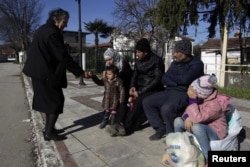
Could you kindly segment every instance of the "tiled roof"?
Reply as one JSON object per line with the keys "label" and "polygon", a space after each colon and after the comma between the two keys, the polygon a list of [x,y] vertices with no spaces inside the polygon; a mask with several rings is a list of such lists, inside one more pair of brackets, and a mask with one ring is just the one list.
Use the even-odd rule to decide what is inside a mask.
{"label": "tiled roof", "polygon": [[[111,43],[109,42],[104,42],[106,43],[102,43],[98,44],[98,47],[101,48],[107,48],[111,46]],[[91,46],[86,46],[89,48],[95,48],[95,45],[89,45]]]}
{"label": "tiled roof", "polygon": [[189,40],[193,42],[196,41],[192,38],[185,36],[180,36],[182,35],[178,36],[176,36],[182,39],[183,39]]}
{"label": "tiled roof", "polygon": [[14,49],[9,47],[6,47],[1,49],[1,54],[6,55],[12,55],[10,54],[14,55],[15,54],[15,50]]}
{"label": "tiled roof", "polygon": [[[202,45],[201,48],[203,50],[211,49],[216,50],[220,50],[220,39],[210,39]],[[230,38],[228,39],[227,48],[230,49],[239,49],[240,47],[240,43],[239,38]],[[243,41],[245,41],[246,39],[247,45],[248,48],[250,45],[250,37],[245,37],[247,38],[242,38],[242,42]],[[244,42],[243,43],[244,46]]]}

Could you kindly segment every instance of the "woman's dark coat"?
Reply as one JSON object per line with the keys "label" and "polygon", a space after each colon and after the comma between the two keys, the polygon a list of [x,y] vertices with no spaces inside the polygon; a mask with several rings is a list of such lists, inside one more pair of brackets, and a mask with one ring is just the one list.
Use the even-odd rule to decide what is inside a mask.
{"label": "woman's dark coat", "polygon": [[23,69],[24,74],[32,78],[33,85],[34,89],[33,105],[33,109],[43,112],[50,113],[62,113],[64,98],[62,91],[62,88],[67,88],[66,69],[67,69],[71,72],[77,77],[81,76],[85,72],[78,65],[78,64],[73,61],[72,57],[68,54],[67,47],[65,46],[63,37],[61,31],[55,26],[53,22],[49,20],[46,24],[42,25],[35,33],[27,55],[27,59]]}

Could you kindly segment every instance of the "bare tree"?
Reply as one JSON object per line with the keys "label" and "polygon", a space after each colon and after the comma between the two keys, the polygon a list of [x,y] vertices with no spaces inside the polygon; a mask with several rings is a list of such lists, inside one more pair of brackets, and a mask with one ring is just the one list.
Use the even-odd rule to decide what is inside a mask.
{"label": "bare tree", "polygon": [[121,0],[115,0],[115,8],[113,14],[117,19],[116,32],[118,32],[118,35],[122,34],[136,41],[141,38],[144,37],[149,38],[150,42],[154,42],[157,46],[153,45],[153,48],[162,58],[164,54],[164,46],[167,41],[168,37],[168,34],[166,29],[157,25],[156,23],[156,19],[157,5],[159,1],[160,0],[125,0],[127,1]]}
{"label": "bare tree", "polygon": [[121,0],[115,0],[115,7],[114,12],[113,12],[118,21],[118,26],[123,34],[127,34],[128,35],[132,38],[137,39],[145,36],[146,33],[151,32],[154,28],[155,24],[151,21],[151,17],[149,15],[149,11],[150,11],[156,7],[156,6],[155,2],[159,0],[125,0],[127,1]]}
{"label": "bare tree", "polygon": [[35,30],[38,26],[40,21],[40,15],[43,8],[44,7],[39,0],[0,0],[0,35],[4,41],[10,43],[15,50],[17,51],[21,50],[25,51],[26,50]]}

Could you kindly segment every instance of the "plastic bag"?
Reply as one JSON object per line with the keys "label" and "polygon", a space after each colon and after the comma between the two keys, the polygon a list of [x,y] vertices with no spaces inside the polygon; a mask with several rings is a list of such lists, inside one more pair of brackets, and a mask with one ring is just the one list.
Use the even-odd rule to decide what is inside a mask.
{"label": "plastic bag", "polygon": [[229,104],[228,106],[228,110],[226,114],[226,118],[228,123],[228,133],[226,137],[224,139],[220,140],[216,140],[210,141],[211,150],[228,150],[237,151],[239,147],[238,146],[238,140],[237,136],[240,132],[242,128],[241,121],[241,117],[239,112],[233,105]]}
{"label": "plastic bag", "polygon": [[170,164],[171,165],[175,167],[204,167],[205,161],[204,162],[204,157],[198,145],[198,143],[196,139],[191,133],[187,132],[176,132],[174,133],[169,133],[166,138],[166,142],[167,148],[165,155],[167,155],[168,159],[167,160]]}

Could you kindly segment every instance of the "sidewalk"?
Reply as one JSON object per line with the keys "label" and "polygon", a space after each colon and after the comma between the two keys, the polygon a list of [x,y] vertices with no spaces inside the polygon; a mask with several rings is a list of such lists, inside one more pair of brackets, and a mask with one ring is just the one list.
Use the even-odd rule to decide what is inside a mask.
{"label": "sidewalk", "polygon": [[[65,101],[64,113],[60,116],[56,126],[59,128],[63,128],[66,130],[67,140],[56,142],[43,140],[42,132],[43,124],[41,115],[38,112],[32,111],[32,116],[34,123],[37,136],[38,144],[41,154],[41,165],[44,166],[87,167],[153,167],[164,167],[161,160],[165,147],[165,139],[157,141],[151,141],[147,138],[155,132],[150,126],[144,129],[136,132],[129,136],[119,137],[110,137],[108,133],[98,127],[98,126],[102,119],[101,113],[102,109],[100,103],[102,99],[103,91],[103,86],[96,86],[90,79],[85,79],[86,86],[78,86],[79,80],[74,79],[72,75],[68,73],[68,88],[64,89]],[[242,140],[240,146],[240,150],[250,150],[250,101],[237,99],[233,99],[232,102],[240,112],[242,119],[242,123],[244,127],[244,131],[241,135]],[[27,78],[24,75],[25,87],[30,104],[32,101],[32,90]]]}

